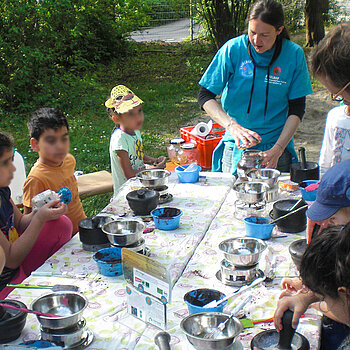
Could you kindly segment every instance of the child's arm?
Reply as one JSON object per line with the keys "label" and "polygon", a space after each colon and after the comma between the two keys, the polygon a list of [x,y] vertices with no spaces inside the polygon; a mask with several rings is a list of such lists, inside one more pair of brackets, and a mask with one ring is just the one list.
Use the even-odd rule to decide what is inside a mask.
{"label": "child's arm", "polygon": [[154,166],[157,168],[165,168],[166,164],[166,157],[162,156],[158,157],[159,158],[155,158],[145,155],[144,154],[143,161],[145,164],[149,164]]}
{"label": "child's arm", "polygon": [[25,230],[19,238],[11,244],[4,235],[0,233],[0,244],[4,250],[6,258],[6,266],[13,269],[19,267],[34,245],[38,236],[39,236],[41,230],[46,221],[54,220],[67,212],[67,206],[58,200],[47,204],[40,208],[37,212],[30,215],[30,223],[28,223],[29,217],[23,217],[12,201],[11,201],[14,208],[14,224],[16,229],[20,232],[21,227],[27,226]]}
{"label": "child's arm", "polygon": [[131,165],[128,152],[124,150],[117,150],[116,153],[122,170],[126,178],[129,179],[133,177],[138,173],[141,171],[139,170],[134,170]]}

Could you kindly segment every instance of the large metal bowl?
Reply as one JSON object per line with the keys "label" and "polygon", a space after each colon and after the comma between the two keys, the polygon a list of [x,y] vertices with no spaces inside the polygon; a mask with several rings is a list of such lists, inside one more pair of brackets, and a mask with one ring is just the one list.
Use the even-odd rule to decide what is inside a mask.
{"label": "large metal bowl", "polygon": [[102,230],[107,236],[111,244],[115,246],[129,246],[139,241],[142,236],[145,225],[143,222],[136,220],[118,220],[107,223],[102,226]]}
{"label": "large metal bowl", "polygon": [[31,308],[32,310],[44,313],[57,314],[57,317],[46,317],[37,315],[38,320],[42,327],[48,329],[62,329],[73,326],[82,320],[82,314],[88,304],[88,300],[81,293],[64,291],[48,294],[40,297],[33,301]]}
{"label": "large metal bowl", "polygon": [[237,199],[238,199],[247,204],[254,204],[266,200],[266,194],[269,188],[269,187],[266,183],[262,182],[243,182],[233,185],[233,189],[236,193]]}
{"label": "large metal bowl", "polygon": [[253,181],[257,181],[266,183],[270,188],[273,188],[277,184],[279,176],[280,176],[280,172],[276,169],[260,168],[262,169],[254,169],[248,172],[247,176],[248,180]]}
{"label": "large metal bowl", "polygon": [[233,238],[222,241],[219,245],[219,248],[224,254],[225,259],[233,265],[242,267],[253,266],[257,264],[263,251],[265,250],[267,246],[265,242],[259,239],[254,238],[242,237]]}
{"label": "large metal bowl", "polygon": [[221,350],[226,349],[231,345],[232,345],[236,338],[242,331],[243,327],[240,321],[234,317],[229,320],[225,328],[217,339],[204,339],[205,335],[215,330],[220,323],[226,321],[229,317],[229,315],[218,312],[204,312],[190,315],[182,320],[180,326],[183,331],[186,335],[189,342],[193,345],[195,349]]}
{"label": "large metal bowl", "polygon": [[167,170],[157,169],[148,169],[150,170],[145,170],[138,173],[136,176],[145,187],[156,187],[166,185],[168,182],[168,177],[169,177],[171,173]]}

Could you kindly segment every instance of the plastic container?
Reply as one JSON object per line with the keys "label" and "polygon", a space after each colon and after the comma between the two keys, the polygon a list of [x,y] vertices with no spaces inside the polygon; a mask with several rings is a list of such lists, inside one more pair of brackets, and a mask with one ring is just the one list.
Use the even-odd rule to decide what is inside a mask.
{"label": "plastic container", "polygon": [[97,263],[99,271],[102,275],[111,277],[112,276],[119,276],[123,274],[122,265],[121,248],[115,247],[105,248],[100,250],[94,254],[93,258]]}
{"label": "plastic container", "polygon": [[[299,184],[299,188],[301,192],[302,196],[302,198],[306,201],[315,201],[316,199],[317,192],[318,188],[312,191],[309,191],[305,190],[305,187],[310,186],[308,185],[314,184],[319,182],[319,180],[304,180]],[[304,186],[300,186],[301,184],[306,185]]]}
{"label": "plastic container", "polygon": [[[221,139],[225,131],[219,123],[214,123],[213,128],[210,134],[205,138],[196,135],[190,134],[194,126],[185,127],[180,129],[181,137],[187,142],[191,142],[193,139],[197,145],[200,155],[200,160],[198,164],[205,170],[211,169],[212,155],[213,151]],[[219,130],[214,130],[219,128]]]}
{"label": "plastic container", "polygon": [[180,209],[168,207],[166,207],[162,208],[155,209],[150,213],[153,218],[155,225],[156,228],[162,230],[166,231],[173,230],[179,227],[180,219],[183,214],[183,213]]}
{"label": "plastic container", "polygon": [[191,142],[188,142],[181,145],[182,155],[181,153],[182,160],[178,163],[183,164],[198,164],[200,161],[200,153],[195,143]]}
{"label": "plastic container", "polygon": [[273,224],[269,224],[272,220],[269,218],[260,217],[252,216],[253,217],[248,217],[243,220],[245,224],[246,234],[247,237],[250,237],[259,239],[263,239],[265,240],[271,238],[272,233],[274,226]]}
{"label": "plastic container", "polygon": [[193,171],[185,171],[186,168],[190,166],[191,165],[182,165],[184,166],[179,166],[175,168],[175,171],[177,175],[180,182],[183,183],[194,183],[198,181],[199,179],[199,172],[201,171],[201,167],[197,165],[197,169]]}
{"label": "plastic container", "polygon": [[203,306],[214,300],[220,300],[226,297],[226,295],[219,291],[211,289],[196,289],[185,293],[184,300],[188,307],[189,313],[190,314],[198,313],[203,312],[223,312],[224,307],[227,303],[227,301],[217,307],[211,308],[204,308]]}

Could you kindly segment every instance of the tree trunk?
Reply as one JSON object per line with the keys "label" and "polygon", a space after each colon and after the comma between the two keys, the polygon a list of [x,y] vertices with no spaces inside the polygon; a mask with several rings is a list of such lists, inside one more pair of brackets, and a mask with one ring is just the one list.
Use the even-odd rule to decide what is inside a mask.
{"label": "tree trunk", "polygon": [[320,41],[324,37],[325,33],[323,22],[323,14],[328,12],[329,4],[329,0],[306,0],[305,9],[306,38],[306,47],[312,47]]}

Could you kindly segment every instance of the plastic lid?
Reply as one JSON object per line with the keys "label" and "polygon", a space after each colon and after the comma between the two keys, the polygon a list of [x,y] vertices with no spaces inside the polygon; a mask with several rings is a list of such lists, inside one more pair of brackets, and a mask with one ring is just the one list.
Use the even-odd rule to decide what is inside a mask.
{"label": "plastic lid", "polygon": [[187,142],[189,143],[185,143],[181,145],[181,148],[184,149],[192,149],[196,148],[196,144],[195,144],[191,142]]}
{"label": "plastic lid", "polygon": [[185,143],[185,140],[181,138],[175,138],[170,140],[170,144],[181,144]]}

